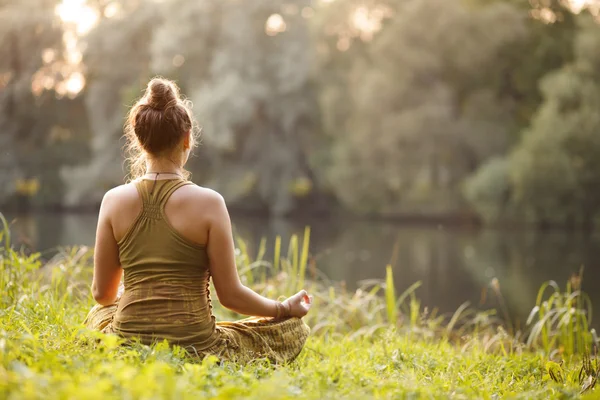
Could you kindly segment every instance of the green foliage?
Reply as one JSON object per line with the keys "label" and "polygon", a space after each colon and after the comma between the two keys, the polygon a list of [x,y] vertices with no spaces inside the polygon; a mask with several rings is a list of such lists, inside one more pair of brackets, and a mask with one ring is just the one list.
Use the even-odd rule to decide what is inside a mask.
{"label": "green foliage", "polygon": [[[73,68],[68,62],[63,36],[65,32],[55,12],[59,0],[22,0],[24,1],[0,3],[0,123],[2,156],[0,156],[0,185],[4,188],[0,195],[0,203],[17,203],[17,182],[21,179],[37,179],[42,185],[36,198],[26,200],[32,203],[60,204],[63,186],[60,171],[61,167],[84,162],[89,149],[87,121],[82,99],[69,99],[64,92],[55,92],[54,85],[62,85],[62,89]],[[50,88],[44,88],[50,83]]]}
{"label": "green foliage", "polygon": [[388,323],[393,324],[397,323],[397,310],[395,293],[392,268],[389,264],[386,269],[386,284],[385,288],[386,306],[388,321]]}
{"label": "green foliage", "polygon": [[[574,62],[546,76],[541,82],[541,88],[544,98],[544,102],[534,116],[529,127],[523,134],[522,140],[505,161],[488,164],[467,184],[467,196],[484,217],[488,215],[495,217],[506,208],[532,222],[541,223],[581,226],[590,228],[600,216],[600,193],[597,189],[600,183],[600,135],[600,118],[597,112],[600,102],[600,87],[597,82],[597,72],[600,62],[595,54],[600,48],[600,40],[596,23],[589,18],[582,17],[579,21],[580,26],[575,43],[577,49]],[[499,179],[496,184],[488,183],[486,177]]]}
{"label": "green foliage", "polygon": [[505,211],[508,206],[508,202],[510,194],[510,183],[508,174],[509,166],[508,160],[504,158],[492,158],[484,164],[471,176],[465,181],[464,193],[465,197],[472,205],[480,216],[489,222],[495,222],[506,215]]}
{"label": "green foliage", "polygon": [[[36,177],[42,186],[34,202],[78,207],[98,203],[107,188],[123,182],[119,139],[126,107],[139,97],[147,79],[157,73],[176,80],[192,101],[205,138],[200,157],[189,160],[195,181],[221,192],[232,206],[284,215],[311,207],[320,209],[338,201],[354,212],[377,214],[453,214],[475,211],[490,222],[504,216],[546,223],[584,224],[596,217],[600,197],[597,193],[596,120],[599,29],[585,10],[576,16],[564,0],[424,0],[248,1],[86,1],[99,15],[98,25],[81,39],[86,88],[76,99],[57,99],[53,90],[32,93],[33,78],[47,71],[57,82],[65,77],[65,28],[54,11],[59,0],[26,0],[18,2],[0,2],[0,105],[0,148],[12,149],[0,156],[0,203],[11,197],[20,178]],[[268,29],[270,16],[282,23],[275,32]]]}
{"label": "green foliage", "polygon": [[308,260],[310,239],[310,227],[305,227],[305,228],[302,246],[302,250],[301,254],[299,275],[298,280],[298,285],[297,289],[300,290],[304,288],[306,272],[308,264]]}
{"label": "green foliage", "polygon": [[[379,296],[384,282],[372,284],[351,293],[342,288],[313,282],[314,306],[306,320],[312,328],[312,334],[299,358],[289,365],[273,366],[263,359],[245,366],[219,362],[214,356],[198,361],[177,347],[170,347],[164,342],[149,346],[138,344],[124,345],[118,337],[85,330],[80,324],[92,304],[88,284],[91,278],[91,252],[86,248],[66,249],[42,267],[37,254],[30,257],[4,246],[0,252],[0,280],[4,289],[0,294],[0,397],[10,399],[95,398],[285,398],[298,397],[311,399],[332,398],[437,398],[442,394],[460,398],[491,398],[495,396],[519,398],[575,398],[581,390],[593,396],[599,361],[580,346],[579,338],[586,322],[582,317],[584,298],[576,289],[575,279],[564,294],[557,288],[548,301],[554,304],[546,306],[542,300],[545,286],[540,291],[541,318],[563,307],[574,307],[574,313],[563,312],[558,319],[568,321],[548,328],[548,347],[542,347],[536,338],[530,347],[510,336],[486,313],[480,313],[464,304],[449,320],[421,309],[415,293],[418,283],[409,287],[397,300],[390,269],[386,281],[385,297]],[[256,283],[256,289],[269,296],[292,293],[299,279],[282,272]],[[571,356],[561,361],[559,357],[565,343],[573,343]],[[232,316],[216,304],[217,317]],[[242,264],[243,278],[256,271]],[[539,347],[547,354],[543,357],[531,351]],[[283,258],[282,267],[291,269],[292,263]],[[554,340],[554,330],[559,331],[560,339]],[[388,305],[395,309],[390,319]]]}
{"label": "green foliage", "polygon": [[[487,73],[501,60],[499,49],[524,39],[527,33],[520,11],[504,3],[496,3],[471,10],[459,1],[425,0],[417,2],[392,1],[387,3],[392,16],[382,22],[382,28],[369,43],[362,44],[354,38],[348,56],[339,55],[334,48],[325,53],[325,63],[342,75],[333,81],[328,74],[323,75],[321,104],[327,119],[325,128],[334,141],[329,172],[329,181],[342,202],[351,209],[368,213],[439,213],[459,210],[463,204],[459,186],[476,166],[489,157],[505,150],[513,119],[504,104],[506,99],[495,92]],[[344,18],[346,14],[331,12],[331,21],[323,22],[326,27]],[[349,2],[341,1],[328,6],[343,11]]]}
{"label": "green foliage", "polygon": [[530,126],[523,131],[521,141],[505,159],[488,161],[466,184],[466,197],[482,217],[487,220],[495,220],[503,216],[519,217],[526,221],[538,224],[565,225],[592,228],[600,217],[600,193],[597,189],[600,182],[600,135],[600,121],[597,110],[600,105],[600,89],[597,72],[600,62],[596,54],[600,48],[600,37],[597,24],[588,14],[576,18],[569,14],[564,14],[567,21],[559,22],[565,29],[573,31],[573,60],[555,71],[546,74],[539,83],[543,101],[531,120]]}
{"label": "green foliage", "polygon": [[[560,0],[532,1],[523,0],[492,0],[499,3],[508,3],[522,11],[528,34],[520,41],[511,43],[499,49],[499,56],[495,65],[487,71],[487,78],[494,87],[495,92],[510,99],[512,114],[517,123],[514,128],[513,139],[519,139],[522,129],[527,127],[532,117],[543,101],[542,94],[539,88],[539,82],[547,73],[560,68],[572,61],[574,52],[574,38],[578,29],[575,15],[570,12],[567,7],[567,2]],[[464,0],[473,7],[482,7],[490,4],[490,0]],[[550,20],[545,20],[542,16],[542,11],[544,16]]]}
{"label": "green foliage", "polygon": [[545,366],[548,374],[551,379],[558,383],[564,383],[564,378],[563,374],[564,374],[563,370],[560,364],[552,361],[548,361]]}
{"label": "green foliage", "polygon": [[[548,354],[556,349],[567,356],[575,354],[583,354],[594,345],[594,331],[590,332],[589,328],[592,315],[592,307],[590,298],[579,289],[582,278],[581,272],[579,276],[575,276],[567,285],[566,291],[561,291],[556,283],[552,281],[546,283],[540,288],[537,298],[536,305],[530,314],[526,325],[532,325],[527,344],[531,347],[540,347]],[[547,289],[553,289],[548,298],[543,298]]]}

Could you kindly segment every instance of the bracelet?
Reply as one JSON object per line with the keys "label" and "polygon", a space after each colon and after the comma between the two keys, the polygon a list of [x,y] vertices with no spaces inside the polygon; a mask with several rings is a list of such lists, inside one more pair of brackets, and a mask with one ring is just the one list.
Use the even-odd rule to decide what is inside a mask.
{"label": "bracelet", "polygon": [[284,303],[277,301],[276,304],[276,314],[275,319],[277,319],[286,318],[291,316],[291,304],[287,302],[287,307],[285,303]]}
{"label": "bracelet", "polygon": [[286,303],[281,303],[282,307],[284,310],[283,316],[286,317],[290,317],[291,315],[291,305],[288,301],[286,308]]}

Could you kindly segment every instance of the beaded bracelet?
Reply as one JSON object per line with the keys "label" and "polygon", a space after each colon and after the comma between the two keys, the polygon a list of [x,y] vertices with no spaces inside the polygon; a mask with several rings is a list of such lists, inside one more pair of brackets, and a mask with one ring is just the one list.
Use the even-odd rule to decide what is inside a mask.
{"label": "beaded bracelet", "polygon": [[290,317],[291,315],[291,304],[287,303],[287,308],[285,303],[280,302],[276,302],[276,319],[279,319],[283,317]]}

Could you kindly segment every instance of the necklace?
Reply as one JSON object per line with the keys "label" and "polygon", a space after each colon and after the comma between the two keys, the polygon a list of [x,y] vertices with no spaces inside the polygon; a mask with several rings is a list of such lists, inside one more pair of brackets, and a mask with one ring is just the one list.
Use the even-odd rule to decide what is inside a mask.
{"label": "necklace", "polygon": [[148,172],[144,175],[154,174],[156,175],[153,183],[152,188],[150,192],[150,195],[152,195],[154,191],[158,177],[160,174],[167,175],[175,175],[181,178],[182,179],[184,179],[182,175],[176,172]]}
{"label": "necklace", "polygon": [[145,175],[149,175],[154,174],[156,175],[155,180],[160,174],[167,175],[175,175],[183,179],[183,176],[180,174],[176,172],[149,172],[151,171],[147,172],[146,171]]}

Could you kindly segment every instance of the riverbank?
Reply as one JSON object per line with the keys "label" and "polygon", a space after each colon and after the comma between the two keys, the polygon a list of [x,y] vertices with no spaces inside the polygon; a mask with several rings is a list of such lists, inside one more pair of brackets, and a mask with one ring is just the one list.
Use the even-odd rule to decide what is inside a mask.
{"label": "riverbank", "polygon": [[[179,349],[169,349],[167,345],[122,347],[116,337],[84,330],[80,323],[93,303],[89,294],[91,275],[91,252],[86,248],[67,249],[42,267],[37,255],[25,256],[11,249],[3,232],[6,247],[0,254],[0,364],[0,399],[105,398],[262,398],[426,398],[578,398],[583,386],[592,386],[597,367],[582,368],[584,355],[594,339],[587,329],[588,307],[575,279],[564,289],[547,287],[542,290],[529,329],[522,332],[512,331],[494,311],[478,312],[465,305],[449,316],[439,316],[422,307],[415,293],[418,283],[402,294],[395,292],[390,268],[386,279],[350,292],[339,286],[326,286],[311,278],[313,272],[307,260],[308,242],[295,239],[284,257],[280,241],[275,244],[275,263],[267,263],[261,255],[251,260],[239,241],[238,263],[242,279],[258,291],[272,297],[291,293],[299,287],[306,287],[315,295],[315,306],[306,320],[313,331],[303,351],[294,363],[284,366],[271,366],[264,360],[245,367],[206,358],[201,364],[189,358]],[[217,305],[215,309],[218,319],[237,318]],[[584,395],[594,399],[597,394],[591,387]]]}

